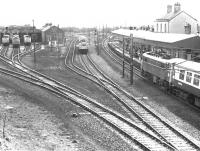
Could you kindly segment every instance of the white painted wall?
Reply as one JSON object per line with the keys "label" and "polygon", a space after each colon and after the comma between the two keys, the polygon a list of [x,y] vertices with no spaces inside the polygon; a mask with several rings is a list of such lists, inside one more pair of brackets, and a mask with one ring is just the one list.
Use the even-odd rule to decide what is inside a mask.
{"label": "white painted wall", "polygon": [[[191,26],[191,34],[196,34],[197,32],[197,24],[199,23],[190,16],[184,12],[183,12],[168,22],[155,22],[154,25],[155,32],[165,32],[165,23],[166,25],[166,33],[180,33],[184,34],[185,33],[185,29],[184,27],[186,23],[189,23]],[[157,29],[157,25],[158,23],[158,27]],[[162,29],[161,31],[161,27],[162,25]]]}
{"label": "white painted wall", "polygon": [[[155,22],[154,26],[155,32],[159,32],[166,33],[164,32],[168,33],[169,29],[168,30],[169,25],[168,27],[168,22]],[[158,24],[158,29],[157,27]],[[165,25],[166,25],[167,26],[165,26]],[[161,29],[161,27],[162,27],[162,28]],[[165,28],[166,27],[166,30]]]}
{"label": "white painted wall", "polygon": [[184,27],[186,23],[189,23],[191,26],[191,32],[192,34],[196,34],[197,32],[197,21],[195,20],[184,12],[183,12],[169,22],[169,32],[172,33],[183,33],[183,34],[185,33],[185,29]]}

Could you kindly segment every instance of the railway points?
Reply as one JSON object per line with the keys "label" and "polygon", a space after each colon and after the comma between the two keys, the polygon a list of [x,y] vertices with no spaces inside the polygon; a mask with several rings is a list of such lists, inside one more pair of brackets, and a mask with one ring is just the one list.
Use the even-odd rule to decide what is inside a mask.
{"label": "railway points", "polygon": [[104,151],[200,151],[200,33],[199,13],[198,4],[197,0],[191,1],[187,0],[175,3],[168,0],[162,2],[152,1],[98,1],[67,1],[63,0],[48,2],[44,1],[30,3],[31,9],[27,7],[18,2],[2,1],[1,6],[2,14],[0,28],[0,151]]}
{"label": "railway points", "polygon": [[[114,105],[110,105],[105,99],[104,103],[106,103],[107,107],[101,108],[104,110],[100,110],[96,107],[93,107],[83,101],[90,100],[88,97],[63,84],[64,80],[60,81],[56,81],[51,77],[46,76],[38,72],[33,69],[28,68],[24,66],[26,64],[20,62],[21,59],[26,58],[26,54],[33,53],[33,49],[24,49],[28,47],[20,47],[20,51],[14,51],[17,53],[13,53],[13,61],[9,61],[5,59],[6,62],[12,62],[9,66],[16,64],[14,68],[18,67],[18,70],[23,70],[23,74],[27,74],[25,79],[22,74],[17,76],[18,73],[14,73],[16,78],[23,80],[30,83],[29,78],[33,81],[38,81],[34,83],[40,87],[49,87],[48,90],[49,91],[56,94],[61,97],[64,97],[66,100],[69,99],[76,102],[75,104],[80,106],[88,111],[92,111],[91,113],[87,112],[83,112],[77,113],[79,116],[72,120],[77,123],[79,118],[83,120],[88,116],[92,116],[96,117],[102,122],[109,125],[108,128],[114,129],[124,137],[129,139],[134,142],[133,148],[143,150],[149,149],[150,150],[160,150],[156,146],[164,147],[163,150],[173,150],[186,148],[189,150],[193,149],[198,150],[199,143],[194,139],[183,132],[179,129],[173,130],[171,131],[181,131],[181,133],[173,134],[170,132],[170,137],[165,137],[169,135],[167,134],[167,130],[156,128],[156,124],[150,122],[155,120],[149,120],[149,122],[145,116],[141,118],[134,117],[132,113],[119,103],[115,104],[115,107],[113,108]],[[65,55],[69,57],[64,58],[59,55],[58,51],[47,51],[45,46],[43,50],[39,46],[36,54],[39,58],[37,64],[40,66],[37,66],[39,70],[46,73],[50,71],[42,67],[43,63],[41,59],[45,62],[44,58],[49,61],[50,61],[48,57],[41,57],[41,55],[56,54],[55,58],[59,58],[55,61],[54,59],[55,65],[57,64],[61,65],[64,61],[67,67],[49,68],[55,70],[56,74],[54,73],[53,78],[59,78],[54,75],[62,75],[62,73],[69,74],[69,71],[74,74],[74,77],[81,78],[85,83],[90,83],[91,88],[88,92],[89,87],[85,86],[88,94],[91,95],[90,93],[97,89],[92,89],[92,83],[98,87],[105,90],[110,95],[112,95],[112,102],[117,102],[121,99],[122,100],[129,100],[127,105],[128,107],[133,106],[138,109],[141,107],[135,107],[137,106],[129,103],[131,102],[130,98],[138,101],[147,102],[152,99],[152,98],[147,95],[138,96],[134,97],[129,94],[124,88],[120,93],[118,89],[120,86],[112,81],[111,81],[105,77],[105,73],[99,73],[98,68],[104,68],[105,64],[101,62],[100,64],[94,66],[95,62],[99,62],[103,57],[100,55],[95,56],[96,50],[91,46],[87,54],[75,53],[76,43],[77,38],[72,39],[62,56]],[[159,140],[153,143],[159,143],[155,146],[151,146],[152,143],[146,143],[146,141],[142,142],[140,137],[137,137],[130,132],[130,127],[127,129],[119,124],[125,125],[122,121],[126,122],[131,121],[132,125],[135,121],[137,126],[139,125],[145,129],[148,136],[155,137],[154,139],[150,138],[147,142],[151,142],[156,139]],[[103,40],[102,47],[101,49],[109,49],[109,47],[104,45],[106,41]],[[82,84],[76,80],[77,84],[72,86],[84,91],[84,88],[78,88],[78,84]],[[126,118],[122,118],[118,115],[118,111],[123,116],[125,115]],[[180,140],[175,142],[171,137],[175,138],[175,134],[177,136],[176,140]],[[114,109],[109,109],[105,113],[105,109],[109,108],[109,106]],[[95,98],[98,99],[91,102],[99,102],[98,97]],[[147,114],[145,113],[140,113],[139,109],[137,114]],[[122,106],[121,112],[119,109],[120,108],[116,106]],[[116,118],[117,117],[121,118],[118,122]],[[115,111],[117,116],[113,117]],[[186,138],[182,140],[181,135]],[[73,111],[69,114],[69,115],[73,115]],[[7,71],[3,73],[8,75]],[[104,106],[100,103],[96,103],[102,106]],[[128,98],[124,96],[128,94]],[[147,139],[145,135],[143,139]],[[120,53],[120,48],[117,52]],[[94,58],[99,58],[98,61]],[[70,82],[64,81],[69,84]],[[48,65],[44,63],[45,66]],[[87,78],[87,80],[83,79]],[[156,112],[153,114],[157,114]],[[137,133],[139,132],[137,129]],[[139,134],[142,136],[143,134]],[[17,54],[22,53],[19,55]],[[165,135],[164,130],[166,133]]]}

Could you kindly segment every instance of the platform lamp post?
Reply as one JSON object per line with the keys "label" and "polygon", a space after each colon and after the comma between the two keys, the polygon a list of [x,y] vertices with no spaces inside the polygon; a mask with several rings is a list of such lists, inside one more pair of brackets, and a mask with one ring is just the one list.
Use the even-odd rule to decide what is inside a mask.
{"label": "platform lamp post", "polygon": [[130,57],[131,58],[130,65],[130,83],[132,86],[133,82],[133,34],[130,34],[131,44]]}
{"label": "platform lamp post", "polygon": [[36,60],[35,49],[35,34],[34,27],[35,29],[34,24],[34,20],[32,20],[33,22],[33,34],[32,38],[34,43],[34,64],[36,64]]}

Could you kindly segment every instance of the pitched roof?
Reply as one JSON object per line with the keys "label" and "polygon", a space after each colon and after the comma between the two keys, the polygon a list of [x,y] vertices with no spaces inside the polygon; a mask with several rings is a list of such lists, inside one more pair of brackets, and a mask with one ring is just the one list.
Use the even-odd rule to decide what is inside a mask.
{"label": "pitched roof", "polygon": [[43,27],[41,30],[42,32],[46,31],[52,27],[53,26],[45,26],[47,27]]}
{"label": "pitched roof", "polygon": [[162,46],[178,48],[183,49],[181,48],[187,49],[200,50],[200,39],[199,35],[195,34],[185,34],[167,33],[159,33],[147,31],[133,30],[117,29],[119,30],[112,31],[112,33],[117,35],[120,36],[130,37],[130,34],[133,34],[133,37],[135,41],[143,42],[147,43],[150,42],[150,43]]}
{"label": "pitched roof", "polygon": [[149,40],[154,41],[158,41],[168,43],[172,43],[186,39],[187,39],[198,36],[199,35],[193,34],[184,34],[168,33],[160,33],[147,31],[139,30],[129,30],[123,29],[119,29],[111,32],[118,35],[120,35],[130,37],[130,34],[133,34],[134,39],[135,38]]}
{"label": "pitched roof", "polygon": [[47,26],[45,27],[44,27],[40,30],[43,32],[47,32],[45,31],[51,30],[55,31],[56,28],[56,31],[60,31],[60,32],[64,33],[63,30],[56,26]]}
{"label": "pitched roof", "polygon": [[196,19],[184,11],[179,11],[175,13],[173,11],[169,13],[168,13],[162,17],[155,20],[158,21],[170,21],[177,16],[182,13],[184,13],[190,17],[197,21],[197,19]]}

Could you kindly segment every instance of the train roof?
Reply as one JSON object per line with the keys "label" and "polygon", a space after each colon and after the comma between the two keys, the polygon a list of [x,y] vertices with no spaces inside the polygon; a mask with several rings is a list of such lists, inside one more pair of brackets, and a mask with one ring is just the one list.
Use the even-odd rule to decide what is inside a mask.
{"label": "train roof", "polygon": [[163,59],[162,57],[156,56],[149,54],[152,52],[147,52],[142,54],[144,55],[142,56],[147,57],[154,60],[164,63],[170,63],[169,60],[170,59]]}
{"label": "train roof", "polygon": [[200,63],[192,61],[187,60],[183,60],[183,61],[179,63],[176,65],[174,66],[181,68],[182,68],[196,72],[200,73]]}
{"label": "train roof", "polygon": [[200,63],[192,61],[187,60],[180,58],[164,59],[163,58],[154,56],[149,54],[151,52],[147,52],[142,55],[144,56],[154,60],[164,63],[168,63],[170,64],[174,63],[175,65],[175,67],[181,68],[192,71],[200,73]]}
{"label": "train roof", "polygon": [[10,35],[6,34],[4,34],[3,37],[10,37]]}
{"label": "train roof", "polygon": [[83,39],[87,39],[87,37],[83,35],[78,35],[78,38]]}

